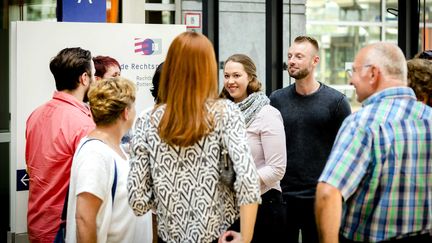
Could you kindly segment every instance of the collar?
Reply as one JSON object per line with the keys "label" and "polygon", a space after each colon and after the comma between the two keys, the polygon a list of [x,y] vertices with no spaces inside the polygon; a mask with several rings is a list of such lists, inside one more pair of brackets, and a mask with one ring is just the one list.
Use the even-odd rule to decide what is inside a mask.
{"label": "collar", "polygon": [[365,100],[362,105],[363,107],[371,104],[380,102],[384,99],[412,99],[416,100],[417,99],[414,92],[411,88],[405,87],[391,87],[393,88],[388,88],[374,94]]}
{"label": "collar", "polygon": [[55,99],[69,104],[77,108],[83,112],[85,114],[90,117],[91,117],[91,113],[89,108],[88,105],[83,102],[78,100],[78,99],[71,95],[65,92],[59,91],[55,91],[53,95],[53,99]]}
{"label": "collar", "polygon": [[319,81],[317,81],[319,85],[317,89],[312,92],[308,94],[303,95],[303,94],[298,93],[296,89],[296,83],[293,84],[293,88],[294,88],[293,90],[294,94],[295,94],[302,97],[306,97],[311,96],[319,92],[323,87],[323,83],[322,83]]}

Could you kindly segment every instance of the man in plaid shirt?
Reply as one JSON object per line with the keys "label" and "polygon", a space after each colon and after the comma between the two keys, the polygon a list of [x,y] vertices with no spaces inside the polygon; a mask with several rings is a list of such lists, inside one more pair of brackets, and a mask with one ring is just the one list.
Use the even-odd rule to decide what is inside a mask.
{"label": "man in plaid shirt", "polygon": [[319,179],[316,197],[316,217],[321,242],[384,242],[432,242],[430,234],[432,223],[432,109],[418,101],[412,89],[407,87],[407,65],[402,51],[395,45],[387,43],[375,43],[360,50],[353,63],[352,68],[348,73],[351,77],[351,84],[355,86],[358,100],[363,103],[363,108],[346,118],[340,129],[325,168]]}

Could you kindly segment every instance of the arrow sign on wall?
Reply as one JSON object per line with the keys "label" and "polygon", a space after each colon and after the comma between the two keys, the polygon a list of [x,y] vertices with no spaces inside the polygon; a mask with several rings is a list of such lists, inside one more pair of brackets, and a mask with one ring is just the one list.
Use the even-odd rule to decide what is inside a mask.
{"label": "arrow sign on wall", "polygon": [[22,170],[17,170],[17,191],[22,191],[29,190],[29,177],[25,169],[20,169]]}

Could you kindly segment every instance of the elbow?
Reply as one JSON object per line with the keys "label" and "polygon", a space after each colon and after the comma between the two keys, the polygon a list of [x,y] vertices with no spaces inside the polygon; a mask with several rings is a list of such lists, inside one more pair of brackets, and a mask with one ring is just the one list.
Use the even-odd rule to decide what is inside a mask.
{"label": "elbow", "polygon": [[275,175],[276,175],[278,181],[282,180],[285,174],[286,168],[285,164],[284,166],[282,166],[276,167],[275,171]]}
{"label": "elbow", "polygon": [[266,166],[264,167],[267,172],[265,173],[270,173],[273,180],[278,181],[282,180],[285,174],[286,168],[286,155],[285,157],[282,153],[280,156],[271,157],[266,163]]}
{"label": "elbow", "polygon": [[285,174],[286,166],[286,164],[282,164],[280,165],[274,165],[269,168],[271,168],[272,178],[275,182],[280,181],[282,180]]}
{"label": "elbow", "polygon": [[129,199],[129,205],[132,210],[136,216],[141,216],[148,212],[153,206],[153,205],[151,202],[143,200],[144,199],[135,199],[131,197]]}
{"label": "elbow", "polygon": [[335,187],[331,185],[324,182],[319,182],[317,186],[316,195],[316,202],[327,202],[338,198],[342,199],[342,196],[339,190]]}
{"label": "elbow", "polygon": [[129,200],[129,205],[132,210],[136,216],[141,216],[145,214],[144,210],[145,206],[143,203],[133,200]]}
{"label": "elbow", "polygon": [[285,174],[285,165],[271,165],[261,171],[258,171],[259,176],[261,179],[261,180],[265,185],[270,186],[274,185],[276,183],[280,182],[283,178]]}
{"label": "elbow", "polygon": [[77,212],[75,216],[77,231],[78,232],[83,232],[83,229],[87,229],[91,227],[91,225],[96,223],[96,221],[92,222],[93,221],[84,215]]}

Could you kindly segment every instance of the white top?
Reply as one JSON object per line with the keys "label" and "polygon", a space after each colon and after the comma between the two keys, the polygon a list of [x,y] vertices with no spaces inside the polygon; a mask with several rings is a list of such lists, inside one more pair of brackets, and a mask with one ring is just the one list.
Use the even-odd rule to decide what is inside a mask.
{"label": "white top", "polygon": [[[90,193],[101,199],[102,203],[96,218],[97,228],[97,242],[104,243],[114,242],[116,243],[123,242],[127,243],[140,242],[151,242],[151,215],[145,215],[141,217],[136,217],[128,204],[128,198],[126,184],[129,171],[129,163],[121,157],[107,145],[98,140],[94,140],[87,142],[83,147],[82,145],[88,138],[86,137],[81,140],[72,163],[69,191],[68,209],[67,214],[66,242],[71,243],[76,242],[76,221],[75,219],[77,195],[84,192]],[[114,179],[114,160],[117,168],[117,181],[116,190],[113,204],[111,191]]]}
{"label": "white top", "polygon": [[270,105],[265,105],[258,113],[247,129],[247,135],[248,141],[259,176],[264,183],[265,184],[261,184],[261,195],[273,188],[274,189],[281,191],[280,181],[283,177],[285,173],[286,163],[286,141],[283,121],[280,112],[275,108]]}

